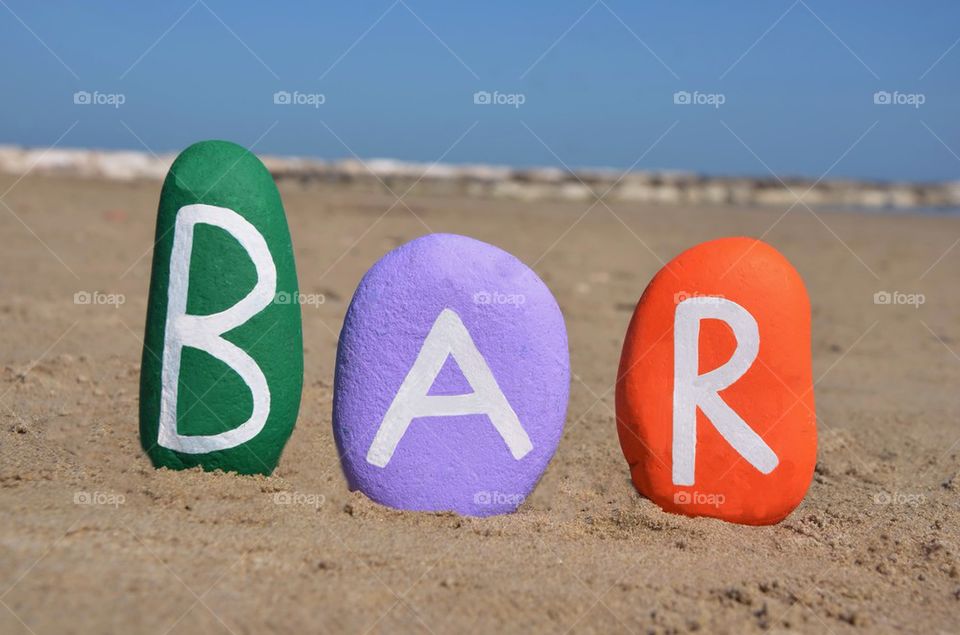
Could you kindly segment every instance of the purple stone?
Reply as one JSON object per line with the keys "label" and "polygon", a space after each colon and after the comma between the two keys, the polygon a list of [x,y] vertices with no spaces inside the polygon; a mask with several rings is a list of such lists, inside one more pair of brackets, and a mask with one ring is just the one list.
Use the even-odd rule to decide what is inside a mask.
{"label": "purple stone", "polygon": [[569,358],[564,318],[550,290],[529,267],[499,248],[467,237],[435,233],[415,240],[388,253],[367,272],[357,290],[346,315],[338,349],[332,426],[348,484],[379,503],[400,509],[424,511],[454,511],[465,515],[484,516],[514,511],[533,489],[555,451],[564,427],[569,388]]}

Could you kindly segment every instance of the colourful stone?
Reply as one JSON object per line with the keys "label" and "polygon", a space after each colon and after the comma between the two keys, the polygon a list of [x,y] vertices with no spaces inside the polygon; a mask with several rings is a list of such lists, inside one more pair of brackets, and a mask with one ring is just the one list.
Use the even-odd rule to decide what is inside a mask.
{"label": "colourful stone", "polygon": [[156,467],[183,469],[201,465],[202,469],[271,474],[295,425],[302,390],[303,358],[299,296],[292,246],[280,197],[270,174],[257,157],[239,145],[222,141],[204,141],[190,146],[175,160],[162,187],[158,214],[141,371],[140,410],[140,442]]}
{"label": "colourful stone", "polygon": [[514,511],[533,489],[555,451],[563,430],[569,389],[569,358],[564,318],[550,291],[533,271],[511,255],[491,245],[464,236],[433,234],[415,240],[388,253],[365,274],[346,314],[338,348],[333,415],[333,429],[349,486],[382,504],[405,510],[457,512],[464,515],[485,516]]}
{"label": "colourful stone", "polygon": [[617,382],[616,407],[620,442],[637,489],[666,511],[693,516],[709,516],[744,524],[774,524],[788,515],[802,500],[812,480],[816,457],[816,423],[811,361],[810,304],[802,279],[786,258],[764,242],[747,238],[725,238],[704,243],[684,252],[660,270],[643,293],[626,334]]}

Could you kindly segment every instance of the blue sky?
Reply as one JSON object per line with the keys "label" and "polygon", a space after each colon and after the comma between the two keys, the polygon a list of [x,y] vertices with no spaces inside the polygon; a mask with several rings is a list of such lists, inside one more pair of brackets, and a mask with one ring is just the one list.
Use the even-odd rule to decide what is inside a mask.
{"label": "blue sky", "polygon": [[[227,138],[264,153],[323,157],[387,157],[428,162],[590,166],[682,169],[712,174],[927,180],[960,179],[960,3],[802,0],[728,3],[601,0],[472,3],[411,0],[301,4],[191,0],[156,3],[87,2],[79,3],[2,0],[0,7],[0,54],[6,62],[0,105],[0,142],[37,146],[128,148],[175,151],[203,138]],[[122,94],[123,105],[73,103],[77,90],[105,96]],[[274,92],[299,93],[300,101],[324,103],[275,104]],[[474,104],[476,91],[497,92],[502,104]],[[896,103],[874,104],[875,92],[886,91]],[[677,91],[688,91],[694,104],[674,103]]]}

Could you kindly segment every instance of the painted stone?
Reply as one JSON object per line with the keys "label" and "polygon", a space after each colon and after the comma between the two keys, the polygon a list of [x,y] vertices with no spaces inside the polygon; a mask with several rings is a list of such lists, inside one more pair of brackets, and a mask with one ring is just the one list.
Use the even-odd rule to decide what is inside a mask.
{"label": "painted stone", "polygon": [[675,258],[654,277],[640,299],[625,338],[616,388],[616,405],[619,439],[637,489],[666,511],[693,516],[709,516],[744,524],[773,524],[784,518],[800,503],[811,481],[816,458],[816,421],[811,363],[810,304],[802,279],[788,261],[770,245],[750,238],[723,238],[698,245]]}
{"label": "painted stone", "polygon": [[338,347],[333,410],[333,429],[348,484],[381,504],[400,509],[423,511],[453,511],[464,515],[485,516],[514,511],[533,489],[555,451],[563,429],[569,390],[569,358],[564,318],[551,292],[533,271],[511,255],[491,245],[462,236],[433,233],[410,242],[386,254],[363,276],[346,315]]}
{"label": "painted stone", "polygon": [[140,433],[142,445],[156,467],[179,469],[200,466],[204,469],[271,474],[296,421],[302,389],[303,359],[299,295],[291,241],[279,193],[268,171],[252,152],[225,141],[204,141],[188,147],[174,162],[164,182],[160,198],[142,359],[140,397]]}

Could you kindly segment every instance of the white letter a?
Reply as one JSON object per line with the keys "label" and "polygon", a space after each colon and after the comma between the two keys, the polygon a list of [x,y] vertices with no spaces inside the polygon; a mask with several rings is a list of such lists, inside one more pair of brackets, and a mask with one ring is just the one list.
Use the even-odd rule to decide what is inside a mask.
{"label": "white letter a", "polygon": [[[365,459],[374,466],[385,467],[389,462],[413,418],[426,417],[486,414],[514,457],[519,460],[532,450],[533,446],[514,411],[504,396],[487,364],[458,315],[450,309],[444,309],[437,318],[425,340],[416,359],[387,411]],[[448,356],[453,358],[475,392],[462,395],[427,395]]]}

